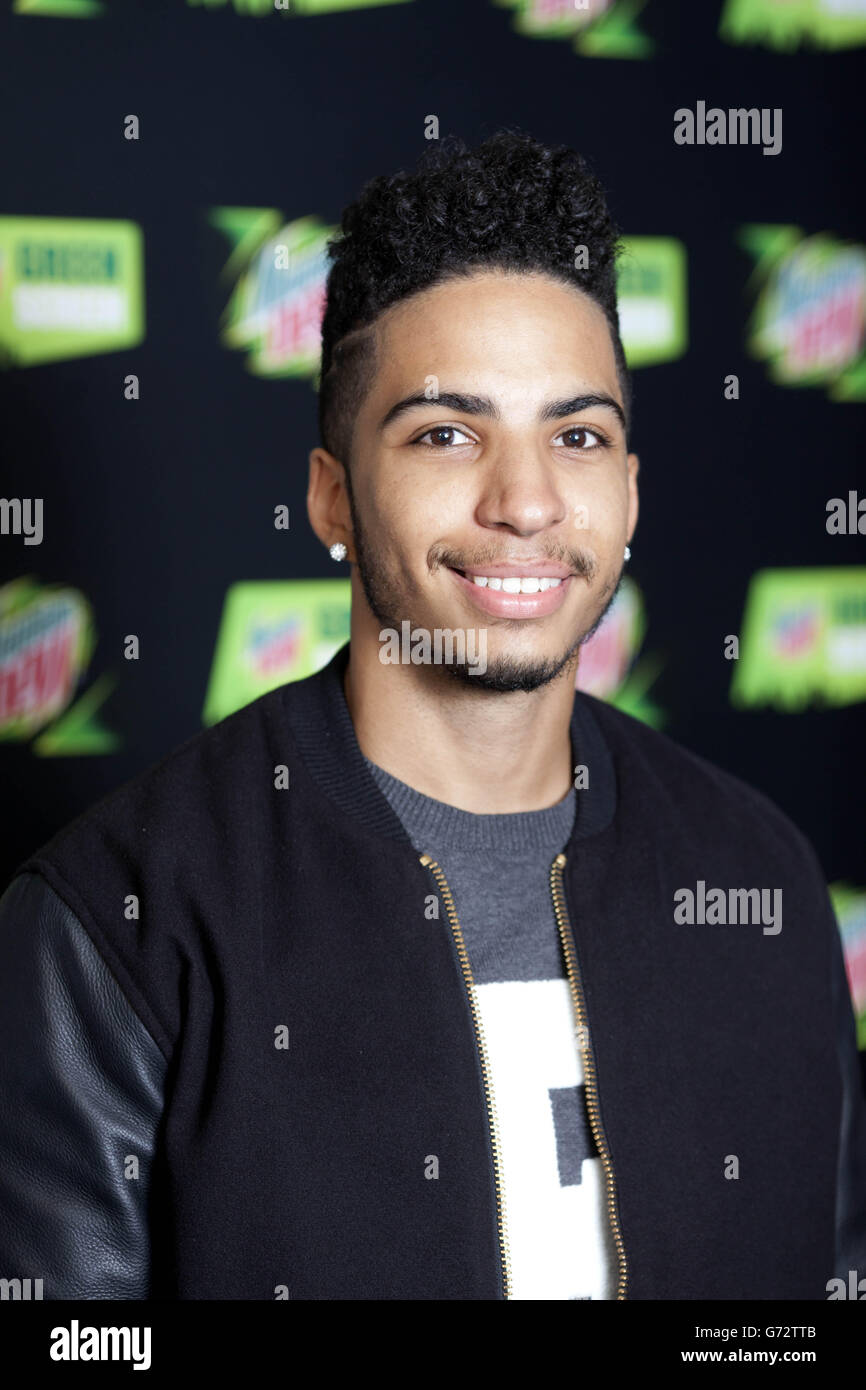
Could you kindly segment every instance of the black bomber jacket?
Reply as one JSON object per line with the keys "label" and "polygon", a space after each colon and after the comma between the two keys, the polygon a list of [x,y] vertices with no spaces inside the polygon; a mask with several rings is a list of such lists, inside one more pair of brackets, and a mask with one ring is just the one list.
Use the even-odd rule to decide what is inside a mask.
{"label": "black bomber jacket", "polygon": [[[495,1107],[447,879],[448,867],[418,853],[365,766],[342,691],[348,644],[316,676],[280,687],[187,742],[73,821],[20,866],[0,903],[0,1280],[42,1280],[45,1299],[500,1299],[508,1296],[508,1251],[496,1161]],[[574,762],[589,769],[570,840],[549,869],[554,906],[566,940],[591,1111],[605,1174],[617,1259],[617,1297],[629,1299],[826,1299],[829,1279],[866,1266],[866,1108],[838,930],[812,846],[768,798],[628,716],[584,694],[576,694],[571,727]],[[710,888],[781,890],[782,928],[677,920],[676,901]],[[443,900],[438,924],[424,910],[431,891]],[[439,1157],[439,1180],[424,1180],[428,1155]]]}

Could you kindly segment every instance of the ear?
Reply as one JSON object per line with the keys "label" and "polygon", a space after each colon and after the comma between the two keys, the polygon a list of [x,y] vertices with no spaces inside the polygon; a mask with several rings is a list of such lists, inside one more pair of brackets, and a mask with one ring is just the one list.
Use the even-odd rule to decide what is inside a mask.
{"label": "ear", "polygon": [[631,542],[637,524],[639,511],[639,499],[637,481],[639,469],[639,458],[637,454],[632,453],[627,456],[628,478],[628,496],[629,494],[627,541]]}
{"label": "ear", "polygon": [[309,454],[309,477],[307,495],[307,512],[313,531],[327,548],[337,541],[342,541],[347,546],[347,559],[354,562],[353,537],[350,511],[346,486],[344,465],[321,446],[316,446]]}

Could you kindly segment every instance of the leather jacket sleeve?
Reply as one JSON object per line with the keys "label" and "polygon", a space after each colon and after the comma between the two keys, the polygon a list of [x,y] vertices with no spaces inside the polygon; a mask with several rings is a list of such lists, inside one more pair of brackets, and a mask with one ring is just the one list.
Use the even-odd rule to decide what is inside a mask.
{"label": "leather jacket sleeve", "polygon": [[149,1183],[163,1101],[166,1060],[78,919],[40,875],[28,872],[16,876],[0,900],[0,1279],[42,1280],[43,1299],[145,1299],[150,1289]]}

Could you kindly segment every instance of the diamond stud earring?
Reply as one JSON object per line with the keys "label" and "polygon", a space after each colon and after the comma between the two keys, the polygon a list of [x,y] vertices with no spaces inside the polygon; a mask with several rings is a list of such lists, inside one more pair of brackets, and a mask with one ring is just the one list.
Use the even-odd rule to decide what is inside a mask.
{"label": "diamond stud earring", "polygon": [[630,560],[631,556],[631,551],[629,546],[627,545],[624,551],[624,559],[626,562]]}
{"label": "diamond stud earring", "polygon": [[342,542],[339,541],[332,544],[329,549],[329,553],[334,561],[341,561],[345,559],[347,555],[347,546]]}

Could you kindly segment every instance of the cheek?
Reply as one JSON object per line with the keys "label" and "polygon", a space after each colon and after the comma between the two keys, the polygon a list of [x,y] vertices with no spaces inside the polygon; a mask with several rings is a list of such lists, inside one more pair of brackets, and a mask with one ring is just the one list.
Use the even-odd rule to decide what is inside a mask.
{"label": "cheek", "polygon": [[367,533],[376,544],[380,560],[399,554],[407,533],[405,529],[406,503],[405,494],[398,488],[391,485],[388,479],[379,476],[375,484],[368,489],[364,499],[362,519]]}
{"label": "cheek", "polygon": [[432,469],[426,478],[415,470],[410,473],[402,469],[380,483],[373,503],[381,520],[381,530],[389,536],[395,548],[400,550],[413,566],[426,566],[426,558],[431,548],[465,532],[468,517],[472,516],[472,503],[465,487],[454,482],[435,477]]}
{"label": "cheek", "polygon": [[628,488],[626,475],[614,477],[600,475],[596,477],[584,477],[574,488],[569,500],[569,511],[574,520],[575,532],[578,538],[583,533],[588,542],[602,549],[612,542],[612,538],[619,535],[626,521],[628,506]]}
{"label": "cheek", "polygon": [[431,516],[435,511],[427,497],[393,479],[380,479],[365,499],[363,515],[364,529],[370,562],[396,587],[410,591],[427,573],[427,551],[437,536]]}

